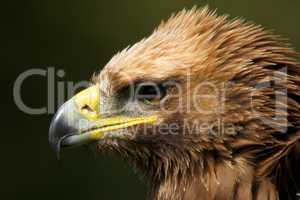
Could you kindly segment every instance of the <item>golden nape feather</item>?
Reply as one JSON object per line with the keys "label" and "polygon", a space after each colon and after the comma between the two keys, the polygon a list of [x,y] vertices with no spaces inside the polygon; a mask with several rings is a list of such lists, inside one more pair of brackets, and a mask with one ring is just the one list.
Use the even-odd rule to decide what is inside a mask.
{"label": "golden nape feather", "polygon": [[[183,10],[162,24],[147,38],[115,55],[98,75],[93,78],[94,87],[99,88],[99,107],[91,110],[99,113],[101,123],[94,130],[101,126],[111,127],[107,133],[102,129],[95,142],[99,151],[113,152],[130,161],[148,181],[150,190],[149,195],[156,200],[236,199],[245,200],[249,199],[266,200],[285,199],[296,200],[300,198],[300,73],[299,54],[289,47],[287,43],[279,37],[261,27],[240,19],[231,20],[226,16],[218,16],[207,8],[193,10]],[[73,140],[60,140],[61,134],[50,141],[56,145],[61,143],[70,144]]]}

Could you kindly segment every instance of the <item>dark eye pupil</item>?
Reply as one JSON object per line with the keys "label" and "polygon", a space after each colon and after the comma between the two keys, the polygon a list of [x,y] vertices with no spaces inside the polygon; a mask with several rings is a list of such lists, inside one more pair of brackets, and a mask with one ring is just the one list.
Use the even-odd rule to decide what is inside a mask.
{"label": "dark eye pupil", "polygon": [[158,100],[164,97],[166,92],[165,88],[161,85],[143,85],[139,87],[137,92],[138,96],[138,99],[143,100],[141,99],[152,100],[156,99]]}
{"label": "dark eye pupil", "polygon": [[157,89],[153,86],[144,86],[141,88],[141,92],[140,90],[139,94],[144,95],[154,96],[158,95],[159,91],[157,91]]}

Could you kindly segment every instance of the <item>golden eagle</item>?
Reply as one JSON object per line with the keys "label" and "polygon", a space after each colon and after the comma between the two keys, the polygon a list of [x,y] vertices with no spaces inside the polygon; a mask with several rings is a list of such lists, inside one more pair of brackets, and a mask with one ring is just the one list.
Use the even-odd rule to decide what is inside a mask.
{"label": "golden eagle", "polygon": [[149,37],[122,51],[113,57],[100,73],[93,76],[93,84],[69,100],[59,109],[50,126],[49,137],[50,144],[57,154],[64,147],[86,144],[95,144],[99,151],[116,153],[132,163],[149,182],[150,198],[157,200],[192,200],[201,199],[205,200],[216,199],[265,200],[286,199],[295,200],[300,198],[300,74],[299,54],[290,48],[286,41],[261,27],[240,19],[230,19],[226,16],[218,16],[207,8],[200,9],[195,8],[180,12],[161,24]]}

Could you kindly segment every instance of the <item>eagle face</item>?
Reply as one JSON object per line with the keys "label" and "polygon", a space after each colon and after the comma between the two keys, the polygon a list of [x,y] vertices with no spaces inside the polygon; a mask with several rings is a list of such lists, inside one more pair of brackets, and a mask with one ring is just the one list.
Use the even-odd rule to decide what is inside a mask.
{"label": "eagle face", "polygon": [[[98,75],[94,75],[92,86],[77,94],[60,108],[54,117],[50,127],[49,136],[50,145],[59,154],[61,148],[77,145],[96,144],[98,150],[115,152],[133,161],[134,165],[150,178],[152,195],[156,199],[196,199],[198,193],[204,194],[203,199],[217,199],[223,195],[237,193],[247,187],[256,187],[261,184],[265,190],[255,190],[256,197],[264,194],[273,195],[275,199],[286,192],[290,195],[292,190],[294,200],[299,182],[290,189],[278,189],[283,182],[280,175],[288,172],[281,171],[284,164],[299,166],[284,160],[290,152],[297,151],[293,149],[299,138],[298,129],[300,125],[299,101],[300,89],[300,68],[296,53],[277,37],[258,26],[239,20],[229,21],[226,16],[217,16],[205,8],[200,10],[194,9],[180,12],[161,24],[149,37],[122,51],[113,57]],[[241,181],[246,184],[238,188]],[[222,182],[227,188],[221,188]],[[294,178],[288,178],[284,181],[289,181]]]}
{"label": "eagle face", "polygon": [[[101,143],[105,142],[105,138],[132,140],[144,139],[153,140],[160,138],[166,143],[179,135],[183,135],[184,124],[191,120],[194,124],[201,119],[207,123],[211,120],[218,109],[219,88],[218,83],[206,81],[205,74],[201,72],[209,64],[214,62],[208,60],[209,49],[207,49],[207,38],[197,33],[197,28],[201,31],[201,27],[190,28],[189,25],[197,25],[198,17],[206,17],[209,21],[212,16],[208,15],[208,9],[198,13],[194,10],[189,13],[184,11],[172,19],[166,24],[162,24],[150,37],[141,41],[130,48],[126,49],[114,56],[101,73],[93,78],[93,86],[75,96],[60,109],[54,119],[50,129],[50,141],[54,149],[60,149],[60,145],[67,146],[79,143],[80,144],[101,139]],[[63,129],[63,134],[56,129]],[[175,23],[182,20],[183,24]],[[64,125],[61,125],[62,120]]]}

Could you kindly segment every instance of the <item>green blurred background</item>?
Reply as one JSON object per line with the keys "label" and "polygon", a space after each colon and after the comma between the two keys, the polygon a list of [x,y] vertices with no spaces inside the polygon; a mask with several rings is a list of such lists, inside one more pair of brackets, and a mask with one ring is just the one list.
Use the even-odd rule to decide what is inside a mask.
{"label": "green blurred background", "polygon": [[[28,115],[19,110],[13,101],[13,84],[19,74],[30,68],[39,68],[46,69],[51,66],[66,71],[66,76],[56,81],[72,81],[89,80],[92,73],[102,68],[116,52],[150,34],[162,19],[166,19],[172,13],[184,8],[190,8],[194,5],[202,6],[209,4],[211,8],[217,8],[219,13],[229,13],[232,17],[240,16],[265,26],[288,38],[295,48],[300,50],[300,28],[299,24],[300,16],[300,0],[209,0],[151,0],[146,1],[136,0],[112,0],[108,1],[92,0],[88,1],[70,0],[26,0],[18,1],[2,2],[1,20],[5,20],[1,25],[2,52],[1,79],[5,84],[2,88],[2,110],[1,153],[1,199],[70,199],[74,200],[101,199],[146,199],[146,187],[126,163],[115,157],[98,155],[89,150],[84,148],[72,150],[65,152],[62,160],[58,161],[48,146],[48,128],[52,115]],[[47,90],[46,77],[32,77],[25,82],[22,88],[22,96],[26,104],[35,107],[46,106],[47,96]]]}

